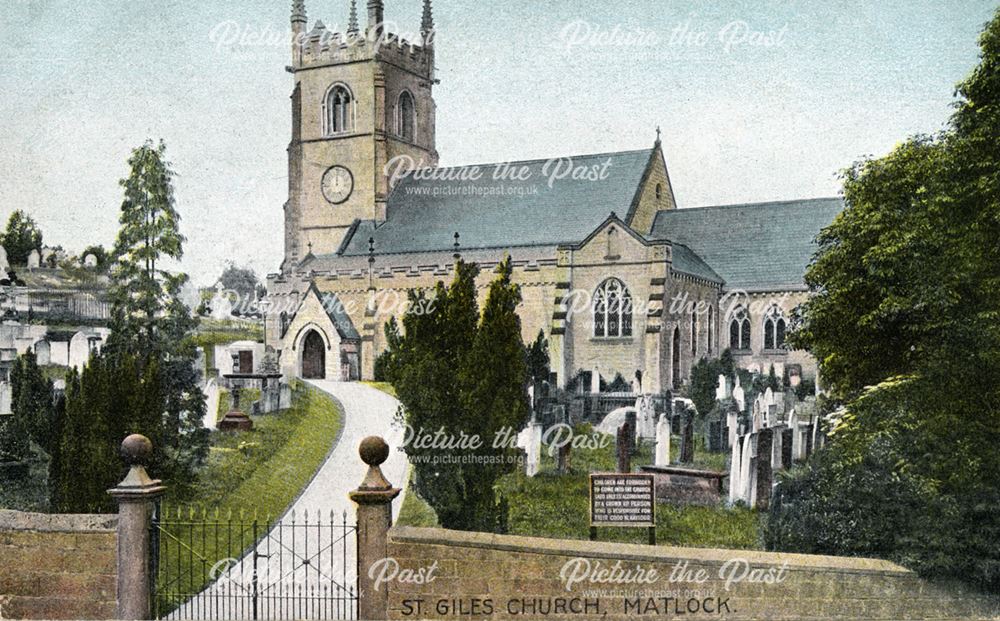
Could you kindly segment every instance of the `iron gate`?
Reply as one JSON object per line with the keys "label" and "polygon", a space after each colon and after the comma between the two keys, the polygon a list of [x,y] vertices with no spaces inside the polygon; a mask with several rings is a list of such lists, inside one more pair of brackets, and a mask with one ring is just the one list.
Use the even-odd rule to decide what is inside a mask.
{"label": "iron gate", "polygon": [[294,511],[280,520],[262,519],[245,512],[210,513],[177,507],[168,509],[158,504],[154,507],[151,530],[151,599],[155,619],[355,619],[357,615],[356,568],[356,524],[348,524],[346,512],[339,516],[303,513],[297,517]]}

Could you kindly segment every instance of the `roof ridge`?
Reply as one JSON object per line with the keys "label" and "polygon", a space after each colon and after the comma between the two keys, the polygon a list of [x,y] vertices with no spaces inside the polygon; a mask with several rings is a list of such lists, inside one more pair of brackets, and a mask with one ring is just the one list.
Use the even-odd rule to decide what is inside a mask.
{"label": "roof ridge", "polygon": [[780,200],[744,203],[732,203],[717,205],[708,205],[693,207],[678,208],[673,210],[660,210],[660,213],[678,212],[693,211],[715,209],[725,209],[745,207],[761,207],[783,205],[798,203],[804,203],[818,201],[830,201],[837,200],[843,202],[843,197],[837,196],[828,196],[824,197],[815,197],[809,198]]}
{"label": "roof ridge", "polygon": [[[426,167],[418,170],[439,170],[443,171],[463,168],[496,166],[502,164],[514,165],[515,164],[532,164],[566,158],[593,158],[616,155],[628,155],[640,153],[648,153],[654,148],[645,148],[643,149],[638,149],[619,151],[561,156],[556,156],[544,158],[538,158],[526,160],[504,160],[493,162],[487,162],[463,164],[451,166],[446,166]],[[409,176],[404,180],[413,180]]]}

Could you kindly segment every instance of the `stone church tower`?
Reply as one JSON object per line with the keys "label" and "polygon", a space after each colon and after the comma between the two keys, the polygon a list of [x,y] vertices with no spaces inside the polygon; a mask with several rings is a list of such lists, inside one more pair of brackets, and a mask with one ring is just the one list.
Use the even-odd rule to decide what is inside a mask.
{"label": "stone church tower", "polygon": [[335,253],[355,220],[384,222],[390,185],[389,164],[420,168],[436,166],[435,129],[433,22],[431,0],[424,0],[420,42],[410,42],[384,29],[384,1],[367,0],[367,28],[359,28],[356,0],[351,0],[347,32],[330,32],[319,20],[308,30],[305,0],[293,0],[291,19],[293,37],[291,65],[286,69],[295,77],[292,95],[292,135],[288,150],[289,172],[289,197],[285,207],[285,249],[282,273],[286,273],[310,255],[319,256]]}

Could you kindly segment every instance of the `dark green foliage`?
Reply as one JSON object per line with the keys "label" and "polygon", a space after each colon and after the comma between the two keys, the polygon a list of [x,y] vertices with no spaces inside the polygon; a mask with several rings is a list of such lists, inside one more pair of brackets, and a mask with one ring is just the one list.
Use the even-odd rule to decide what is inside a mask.
{"label": "dark green foliage", "polygon": [[220,277],[219,282],[224,290],[235,294],[233,315],[245,314],[256,310],[254,302],[260,297],[266,296],[266,289],[253,269],[249,267],[238,267],[233,262],[228,262]]}
{"label": "dark green foliage", "polygon": [[526,360],[529,379],[540,381],[547,381],[550,373],[550,358],[548,350],[548,341],[545,337],[543,330],[540,330],[534,342],[527,346],[526,351]]}
{"label": "dark green foliage", "polygon": [[106,249],[101,245],[92,245],[85,248],[79,255],[81,263],[83,262],[87,255],[92,254],[96,260],[96,269],[104,271],[109,265],[110,258]]}
{"label": "dark green foliage", "polygon": [[692,367],[688,396],[694,403],[700,418],[706,415],[714,408],[719,375],[723,375],[731,382],[735,378],[736,368],[731,354],[727,348],[718,359],[711,360],[703,358]]}
{"label": "dark green foliage", "polygon": [[392,382],[401,346],[402,336],[401,338],[398,322],[395,317],[391,317],[389,321],[384,325],[383,329],[386,340],[387,347],[376,359],[374,365],[374,380],[382,382]]}
{"label": "dark green foliage", "polygon": [[30,449],[27,432],[18,425],[18,421],[14,416],[8,415],[0,416],[0,462],[14,462],[23,460],[27,457]]}
{"label": "dark green foliage", "polygon": [[611,383],[605,384],[602,381],[602,392],[619,393],[628,393],[632,392],[632,385],[619,373],[617,373]]}
{"label": "dark green foliage", "polygon": [[15,210],[8,219],[6,230],[0,236],[0,242],[6,251],[9,263],[13,266],[22,266],[27,264],[27,260],[32,250],[41,250],[43,237],[41,232],[33,218],[21,210]]}
{"label": "dark green foliage", "polygon": [[101,354],[94,355],[80,375],[74,372],[67,378],[66,401],[51,477],[52,503],[56,511],[84,511],[110,507],[105,490],[119,481],[123,469],[117,450],[125,436],[139,432],[151,439],[155,449],[150,471],[183,492],[208,454],[208,434],[201,424],[206,407],[194,365],[195,349],[190,335],[197,323],[178,296],[187,276],[163,270],[163,261],[181,259],[183,238],[178,231],[179,216],[173,204],[172,174],[164,158],[164,146],[148,143],[134,151],[129,161],[131,175],[121,182],[125,192],[113,262],[110,268],[111,334]]}
{"label": "dark green foliage", "polygon": [[[776,524],[772,544],[783,549],[827,549],[845,554],[865,549],[906,563],[926,574],[946,574],[968,579],[994,591],[1000,590],[1000,514],[995,509],[1000,493],[1000,309],[1000,153],[1000,11],[981,35],[982,62],[958,88],[959,99],[949,129],[938,135],[913,137],[883,158],[858,163],[846,173],[844,190],[847,209],[819,236],[820,252],[807,272],[807,282],[815,293],[803,307],[802,322],[793,337],[796,346],[808,348],[819,359],[824,386],[834,399],[846,405],[847,414],[834,432],[830,454],[809,467],[814,470],[793,486],[792,497],[812,500],[793,502]],[[868,511],[889,512],[886,522],[832,539],[810,524],[818,520],[831,529],[839,519],[859,518]],[[897,516],[893,504],[905,506],[909,516]],[[876,509],[872,497],[886,496]]]}
{"label": "dark green foliage", "polygon": [[[484,444],[478,448],[447,450],[406,446],[406,451],[414,465],[414,484],[418,493],[434,508],[443,527],[465,530],[501,531],[506,525],[505,505],[495,489],[496,480],[514,468],[514,448],[492,446],[495,435],[502,429],[521,430],[529,414],[526,393],[527,370],[519,320],[515,311],[521,300],[520,288],[510,282],[511,270],[509,258],[499,266],[480,318],[476,297],[475,280],[479,272],[478,267],[458,261],[454,282],[447,288],[439,282],[432,297],[411,293],[411,311],[403,318],[404,335],[394,356],[391,380],[403,406],[402,415],[411,429],[432,433],[443,428],[447,434],[478,434]],[[449,455],[473,458],[463,463],[435,463],[431,460]],[[476,458],[502,459],[502,463],[476,461]]]}
{"label": "dark green foliage", "polygon": [[808,397],[816,395],[816,384],[815,380],[803,378],[798,386],[793,390],[799,400],[804,400]]}

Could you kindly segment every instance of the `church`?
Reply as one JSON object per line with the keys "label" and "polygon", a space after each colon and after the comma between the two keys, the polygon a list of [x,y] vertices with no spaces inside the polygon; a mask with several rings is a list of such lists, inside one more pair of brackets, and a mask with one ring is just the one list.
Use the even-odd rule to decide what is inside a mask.
{"label": "church", "polygon": [[373,378],[375,357],[386,347],[382,326],[393,316],[402,321],[409,291],[431,290],[438,281],[450,282],[457,257],[480,266],[479,288],[482,304],[495,266],[509,254],[524,298],[519,313],[526,343],[542,332],[548,340],[553,382],[563,387],[584,370],[611,382],[618,374],[629,382],[640,374],[644,392],[681,388],[695,363],[730,349],[740,367],[815,379],[817,364],[806,352],[789,349],[785,338],[794,309],[806,299],[805,270],[816,248],[815,237],[844,207],[840,198],[686,208],[677,205],[658,132],[652,146],[626,151],[442,168],[436,151],[434,22],[430,0],[425,0],[418,43],[385,31],[384,1],[368,0],[366,27],[360,26],[355,0],[351,1],[347,32],[331,32],[318,20],[309,28],[304,0],[292,4],[292,127],[288,155],[288,200],[284,207],[284,258],[279,273],[270,275],[266,343],[277,352],[284,376],[351,381]]}

